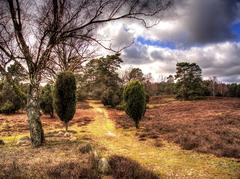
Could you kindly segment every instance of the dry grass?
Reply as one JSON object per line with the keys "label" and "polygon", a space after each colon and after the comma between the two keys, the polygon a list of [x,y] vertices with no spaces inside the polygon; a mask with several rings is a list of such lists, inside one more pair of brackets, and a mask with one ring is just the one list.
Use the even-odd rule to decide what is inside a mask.
{"label": "dry grass", "polygon": [[[195,101],[178,101],[162,99],[158,99],[159,103],[156,98],[149,104],[152,105],[161,104],[147,110],[144,120],[140,123],[141,127],[137,134],[140,140],[145,140],[150,138],[155,140],[157,145],[163,139],[179,144],[183,148],[189,150],[193,150],[206,153],[210,153],[221,156],[240,158],[240,99],[227,98],[221,99],[214,99]],[[124,113],[113,110],[109,112],[116,122],[118,127],[128,128],[133,127],[133,123]]]}
{"label": "dry grass", "polygon": [[15,147],[7,147],[1,148],[0,159],[0,178],[99,178],[97,171],[93,167],[91,160],[91,155],[87,154],[83,154],[78,151],[79,142],[65,141],[61,143],[60,142],[56,143],[51,142],[47,143],[41,148],[33,149],[30,147]]}
{"label": "dry grass", "polygon": [[[159,144],[160,148],[153,145],[152,141],[148,137],[146,141],[140,141],[136,135],[136,131],[135,128],[124,129],[122,128],[116,128],[113,121],[112,115],[108,115],[112,110],[107,111],[103,106],[94,102],[90,101],[90,104],[97,113],[96,113],[94,121],[87,126],[86,129],[95,140],[95,145],[102,150],[103,157],[110,157],[114,155],[123,156],[132,161],[136,161],[140,165],[143,170],[152,171],[160,178],[216,178],[220,179],[233,178],[238,178],[240,175],[239,171],[240,163],[233,159],[219,158],[212,155],[201,154],[196,152],[183,150],[173,143],[170,143],[162,139]],[[120,111],[121,116],[125,114]],[[127,169],[125,173],[129,173]],[[119,118],[114,120],[120,120]]]}
{"label": "dry grass", "polygon": [[[137,178],[152,176],[157,176],[161,178],[234,178],[240,177],[240,163],[233,159],[224,158],[220,158],[207,154],[200,154],[196,152],[183,150],[170,141],[175,141],[167,134],[177,135],[175,128],[185,124],[192,123],[192,127],[199,125],[196,121],[192,119],[192,114],[188,116],[188,121],[181,117],[171,120],[171,113],[177,114],[178,109],[187,116],[191,107],[193,102],[189,102],[190,106],[186,106],[188,102],[183,103],[184,107],[179,108],[179,103],[171,99],[163,102],[152,104],[152,107],[147,111],[146,118],[143,122],[141,129],[137,133],[131,122],[123,112],[107,109],[95,101],[89,101],[89,104],[85,103],[79,105],[73,120],[71,121],[69,129],[70,136],[64,136],[63,125],[59,120],[50,118],[44,115],[42,117],[43,126],[46,136],[46,143],[42,148],[33,149],[29,146],[17,146],[16,143],[19,138],[23,136],[29,135],[27,129],[26,114],[19,114],[7,116],[0,115],[0,135],[6,144],[0,147],[0,178],[98,178],[99,176],[93,166],[90,154],[82,154],[78,149],[81,144],[87,141],[94,144],[96,148],[100,151],[103,157],[109,158],[113,171],[113,177],[137,176]],[[115,128],[115,124],[111,118],[115,118],[116,124],[119,128]],[[173,108],[167,113],[169,105]],[[158,114],[164,112],[165,116]],[[164,130],[161,126],[165,123]],[[235,109],[232,105],[229,109]],[[176,126],[170,127],[176,122]],[[234,112],[230,110],[229,115]],[[164,120],[163,124],[158,122]],[[5,128],[10,129],[7,132]],[[213,116],[218,114],[212,113]],[[190,135],[187,135],[188,140]]]}
{"label": "dry grass", "polygon": [[29,133],[26,113],[20,113],[12,115],[0,115],[0,138],[3,139],[6,144],[0,147],[0,178],[95,178],[93,179],[101,177],[93,166],[92,162],[91,155],[87,154],[82,154],[78,149],[81,144],[85,142],[91,142],[91,138],[83,132],[85,126],[91,122],[93,118],[94,112],[88,110],[91,108],[86,102],[78,104],[78,108],[73,120],[70,122],[69,135],[65,136],[65,133],[63,125],[57,118],[51,118],[45,115],[40,116],[45,132],[46,142],[42,148],[33,149],[30,145],[22,146],[18,146],[17,141],[24,136],[29,136]]}

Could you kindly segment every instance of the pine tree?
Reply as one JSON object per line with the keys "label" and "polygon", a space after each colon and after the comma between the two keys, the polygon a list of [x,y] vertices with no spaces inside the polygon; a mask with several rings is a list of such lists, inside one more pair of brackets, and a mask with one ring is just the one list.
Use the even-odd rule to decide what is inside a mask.
{"label": "pine tree", "polygon": [[129,82],[125,88],[123,93],[123,97],[126,104],[126,106],[125,111],[130,118],[132,118],[135,123],[136,128],[139,128],[139,121],[141,120],[145,113],[146,107],[146,95],[144,87],[138,80],[133,80]]}
{"label": "pine tree", "polygon": [[74,74],[71,72],[61,72],[57,77],[57,78],[54,91],[54,104],[55,110],[59,118],[65,123],[66,131],[68,130],[68,124],[70,120],[72,120],[76,110],[76,82]]}

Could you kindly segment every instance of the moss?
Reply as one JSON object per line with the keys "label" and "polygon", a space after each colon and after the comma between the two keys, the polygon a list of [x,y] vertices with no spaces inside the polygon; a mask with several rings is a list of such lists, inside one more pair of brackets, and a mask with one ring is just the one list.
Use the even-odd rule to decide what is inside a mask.
{"label": "moss", "polygon": [[19,139],[23,137],[28,136],[27,134],[20,134],[16,135],[10,136],[1,137],[2,140],[7,144],[15,144]]}

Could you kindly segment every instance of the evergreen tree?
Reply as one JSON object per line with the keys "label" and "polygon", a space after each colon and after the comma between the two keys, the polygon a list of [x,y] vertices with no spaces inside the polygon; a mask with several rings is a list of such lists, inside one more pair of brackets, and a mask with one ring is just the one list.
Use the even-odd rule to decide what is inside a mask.
{"label": "evergreen tree", "polygon": [[98,59],[94,59],[89,62],[86,66],[85,77],[83,78],[87,84],[85,87],[87,88],[90,96],[97,99],[101,99],[104,105],[109,105],[113,107],[117,105],[117,104],[121,101],[116,99],[118,98],[120,99],[122,94],[120,94],[121,84],[121,80],[118,75],[117,71],[120,67],[121,62],[122,64],[122,59],[120,58],[120,54],[116,54],[114,55],[107,55],[106,57],[102,57]]}
{"label": "evergreen tree", "polygon": [[175,78],[177,81],[176,85],[177,95],[178,98],[182,98],[186,100],[191,99],[195,99],[199,98],[203,95],[202,92],[203,92],[202,87],[201,69],[196,63],[192,63],[182,62],[181,63],[177,63],[176,67],[177,72],[176,73]]}
{"label": "evergreen tree", "polygon": [[65,123],[66,131],[68,130],[68,124],[70,120],[72,120],[76,110],[76,82],[74,74],[71,72],[60,72],[62,73],[58,74],[55,86],[54,93],[54,104],[55,110],[59,118]]}
{"label": "evergreen tree", "polygon": [[125,111],[129,117],[133,119],[135,123],[136,128],[139,128],[139,121],[141,120],[145,113],[146,107],[146,95],[144,87],[138,80],[133,80],[129,82],[125,88],[123,94],[124,101],[126,104]]}

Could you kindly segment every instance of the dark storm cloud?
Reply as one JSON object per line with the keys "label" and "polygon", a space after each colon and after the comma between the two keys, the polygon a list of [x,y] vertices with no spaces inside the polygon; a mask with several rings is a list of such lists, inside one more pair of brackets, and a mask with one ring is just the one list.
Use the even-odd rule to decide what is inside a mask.
{"label": "dark storm cloud", "polygon": [[162,54],[160,53],[156,50],[152,52],[151,51],[150,55],[153,59],[162,60],[164,60]]}
{"label": "dark storm cloud", "polygon": [[238,17],[238,13],[239,9],[238,6],[239,0],[182,0],[186,3],[178,3],[179,8],[183,8],[184,13],[182,18],[183,26],[188,30],[189,36],[189,43],[200,43],[202,44],[207,43],[220,42],[228,40],[233,40],[234,36],[231,30],[231,25]]}
{"label": "dark storm cloud", "polygon": [[148,47],[137,44],[135,44],[130,47],[126,49],[125,50],[122,57],[125,63],[130,64],[141,64],[148,63],[150,62],[147,50],[147,48]]}

